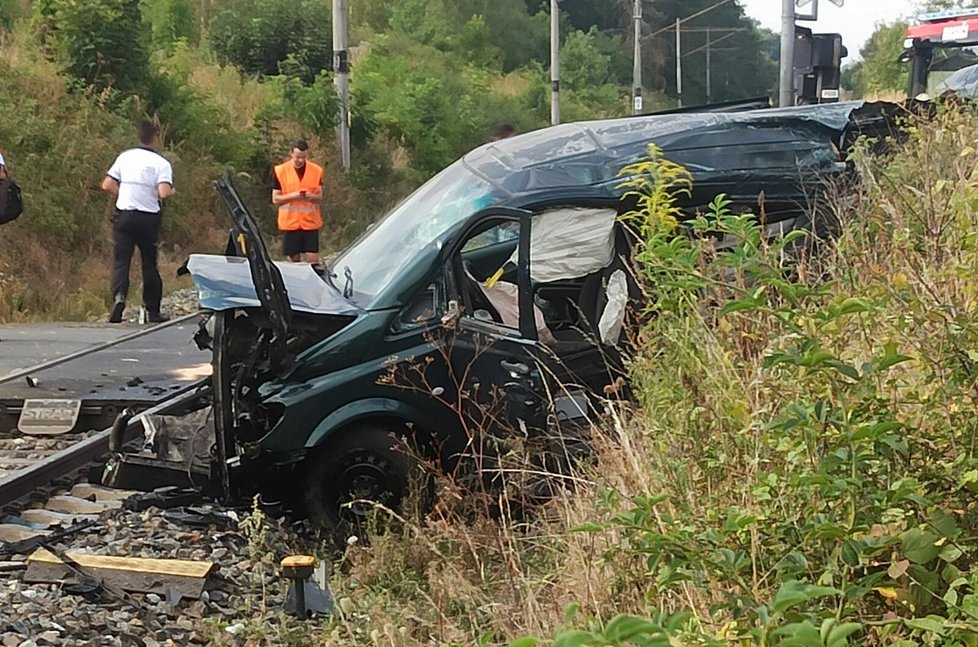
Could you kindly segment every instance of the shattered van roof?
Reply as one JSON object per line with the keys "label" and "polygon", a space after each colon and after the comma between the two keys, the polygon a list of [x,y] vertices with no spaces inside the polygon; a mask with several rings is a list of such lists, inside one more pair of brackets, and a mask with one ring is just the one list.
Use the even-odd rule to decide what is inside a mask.
{"label": "shattered van roof", "polygon": [[486,144],[465,155],[461,162],[469,169],[511,195],[520,195],[546,189],[602,185],[615,182],[622,165],[647,157],[648,145],[653,142],[662,148],[667,158],[686,167],[701,180],[720,172],[729,182],[731,173],[768,170],[781,174],[792,169],[817,167],[837,163],[841,140],[852,121],[853,112],[865,107],[864,101],[729,113],[667,114],[573,123],[551,127]]}

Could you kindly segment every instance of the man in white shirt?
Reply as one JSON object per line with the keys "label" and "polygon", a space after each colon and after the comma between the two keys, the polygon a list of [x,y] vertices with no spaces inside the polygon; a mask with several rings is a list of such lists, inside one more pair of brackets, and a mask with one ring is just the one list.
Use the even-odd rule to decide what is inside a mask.
{"label": "man in white shirt", "polygon": [[113,308],[109,320],[113,323],[121,323],[129,287],[129,271],[134,250],[137,246],[140,251],[143,282],[143,299],[149,322],[157,323],[169,320],[161,312],[162,282],[157,265],[157,250],[162,218],[161,201],[174,193],[171,164],[155,150],[158,140],[158,128],[152,122],[144,121],[138,125],[137,130],[141,146],[123,151],[117,158],[102,181],[101,188],[117,197],[113,219],[114,263],[112,282]]}

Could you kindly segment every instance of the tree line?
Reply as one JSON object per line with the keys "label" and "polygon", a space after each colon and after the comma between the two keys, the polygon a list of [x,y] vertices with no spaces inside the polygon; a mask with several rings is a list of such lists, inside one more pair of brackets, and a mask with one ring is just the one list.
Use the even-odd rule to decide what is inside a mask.
{"label": "tree line", "polygon": [[[124,112],[137,109],[160,116],[173,139],[196,139],[230,162],[249,153],[224,140],[237,136],[206,97],[198,97],[164,61],[185,48],[260,80],[279,84],[285,108],[312,133],[328,139],[336,121],[337,104],[331,85],[331,8],[328,0],[36,0],[27,12],[41,48],[81,90],[100,93],[110,105]],[[548,118],[549,1],[535,0],[349,0],[353,66],[352,81],[353,143],[363,159],[377,161],[376,142],[406,151],[417,177],[429,176],[465,150],[483,141],[494,123],[507,120],[522,130],[545,126]],[[632,0],[563,0],[560,5],[563,111],[567,120],[628,114],[632,71]],[[684,102],[688,105],[706,102],[706,26],[718,40],[712,59],[710,96],[717,101],[769,94],[776,84],[776,66],[770,54],[770,33],[759,30],[738,2],[730,1],[683,25]],[[674,21],[715,5],[717,0],[659,0],[646,3],[642,27],[644,80],[651,107],[672,107],[676,100]],[[11,25],[15,0],[2,0],[3,24]],[[209,128],[194,128],[202,120]]]}

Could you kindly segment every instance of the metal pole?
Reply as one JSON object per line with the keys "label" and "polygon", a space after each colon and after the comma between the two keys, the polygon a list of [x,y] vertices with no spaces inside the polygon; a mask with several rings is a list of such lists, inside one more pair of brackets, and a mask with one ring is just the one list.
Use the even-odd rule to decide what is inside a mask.
{"label": "metal pole", "polygon": [[634,45],[633,68],[633,114],[640,114],[643,108],[642,85],[641,52],[641,31],[642,9],[641,0],[634,0]]}
{"label": "metal pole", "polygon": [[551,0],[551,88],[552,92],[551,105],[551,121],[552,125],[560,124],[559,50],[559,19],[558,0]]}
{"label": "metal pole", "polygon": [[676,36],[676,73],[677,95],[678,107],[683,107],[682,92],[682,71],[681,62],[682,58],[681,41],[681,21],[678,17],[675,24]]}
{"label": "metal pole", "polygon": [[794,106],[795,101],[794,76],[795,13],[795,0],[782,0],[782,22],[781,45],[780,78],[780,107]]}
{"label": "metal pole", "polygon": [[332,6],[333,18],[333,59],[334,78],[339,100],[338,144],[340,148],[342,168],[345,173],[350,170],[350,131],[349,108],[349,65],[347,35],[347,0],[333,0]]}
{"label": "metal pole", "polygon": [[706,96],[707,104],[710,104],[712,100],[711,93],[711,38],[710,27],[706,27]]}

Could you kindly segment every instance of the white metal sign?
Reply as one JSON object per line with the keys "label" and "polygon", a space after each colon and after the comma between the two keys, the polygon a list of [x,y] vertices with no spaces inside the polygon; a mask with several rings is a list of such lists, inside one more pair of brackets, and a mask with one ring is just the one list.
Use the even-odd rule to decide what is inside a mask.
{"label": "white metal sign", "polygon": [[60,399],[25,399],[19,419],[18,428],[23,434],[38,435],[57,435],[69,432],[74,428],[80,413],[82,400]]}
{"label": "white metal sign", "polygon": [[[796,8],[803,8],[811,5],[811,8],[806,13],[800,12],[796,12],[796,20],[805,21],[818,21],[818,0],[795,0]],[[833,4],[839,7],[844,5],[845,0],[828,0]]]}
{"label": "white metal sign", "polygon": [[942,38],[943,41],[952,41],[965,40],[968,38],[970,30],[968,23],[962,23],[948,26],[943,29]]}

